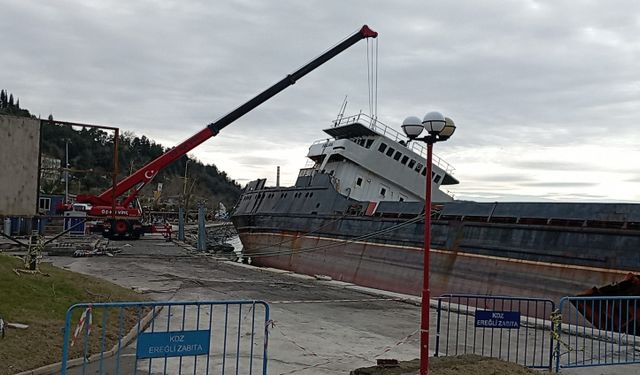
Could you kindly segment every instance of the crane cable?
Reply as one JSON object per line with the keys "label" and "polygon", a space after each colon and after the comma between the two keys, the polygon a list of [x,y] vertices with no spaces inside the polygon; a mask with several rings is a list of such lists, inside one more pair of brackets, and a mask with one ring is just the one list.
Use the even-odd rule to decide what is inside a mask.
{"label": "crane cable", "polygon": [[[307,236],[327,227],[330,225],[343,219],[347,216],[346,211],[343,215],[338,217],[319,227],[301,235],[303,236]],[[296,238],[291,238],[279,242],[254,249],[253,251],[259,251],[265,249],[271,248],[274,246],[279,246],[289,242],[293,242]],[[248,228],[252,228],[249,226],[244,226],[239,228],[238,226],[237,231]]]}
{"label": "crane cable", "polygon": [[247,255],[251,257],[263,257],[283,255],[305,252],[309,252],[324,249],[341,246],[358,241],[365,240],[409,225],[419,221],[425,216],[422,213],[414,218],[388,228],[376,231],[347,240],[344,243],[330,244],[294,250],[276,250],[268,252]]}
{"label": "crane cable", "polygon": [[[311,247],[299,249],[294,251],[289,249],[268,251],[260,253],[253,253],[249,254],[243,253],[243,256],[254,258],[276,256],[315,251],[325,249],[341,246],[351,243],[364,240],[399,229],[417,222],[424,218],[424,214],[420,214],[408,220],[384,229],[372,232],[346,240],[344,242]],[[301,237],[294,237],[292,241],[296,239]]]}
{"label": "crane cable", "polygon": [[378,110],[378,56],[379,58],[378,38],[376,38],[374,43],[369,44],[369,40],[367,38],[366,49],[367,73],[368,99],[369,112],[371,119],[377,120]]}
{"label": "crane cable", "polygon": [[369,51],[370,51],[369,41],[367,39],[366,44],[366,52],[367,74],[367,80],[368,98],[369,114],[373,117],[372,93],[371,70],[370,55]]}

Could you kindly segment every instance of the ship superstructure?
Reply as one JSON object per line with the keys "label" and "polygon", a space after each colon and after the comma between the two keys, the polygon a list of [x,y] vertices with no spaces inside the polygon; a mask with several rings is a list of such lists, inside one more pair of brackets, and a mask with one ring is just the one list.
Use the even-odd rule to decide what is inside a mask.
{"label": "ship superstructure", "polygon": [[[406,138],[394,129],[362,113],[351,116],[340,117],[333,122],[333,127],[323,130],[333,138],[318,140],[312,144],[307,155],[312,163],[311,167],[301,169],[298,177],[303,180],[296,182],[296,186],[304,185],[304,180],[319,174],[326,174],[338,192],[346,197],[360,201],[376,202],[385,201],[424,201],[426,164],[424,145],[417,143],[408,143]],[[453,200],[452,196],[440,190],[440,185],[450,185],[459,183],[452,175],[454,168],[439,157],[435,156],[432,177],[433,202],[448,202]]]}

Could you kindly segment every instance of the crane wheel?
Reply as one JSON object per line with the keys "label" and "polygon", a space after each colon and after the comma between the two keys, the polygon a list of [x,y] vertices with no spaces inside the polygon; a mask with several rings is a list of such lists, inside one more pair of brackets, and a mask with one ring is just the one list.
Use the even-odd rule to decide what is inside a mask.
{"label": "crane wheel", "polygon": [[123,235],[127,234],[129,227],[128,223],[124,220],[117,220],[115,224],[114,229],[114,233],[119,235]]}

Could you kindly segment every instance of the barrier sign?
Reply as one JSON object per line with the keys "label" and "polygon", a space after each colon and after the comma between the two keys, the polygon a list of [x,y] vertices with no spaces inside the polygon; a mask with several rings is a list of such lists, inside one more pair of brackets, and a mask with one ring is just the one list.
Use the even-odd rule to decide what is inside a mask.
{"label": "barrier sign", "polygon": [[153,358],[164,357],[193,356],[209,354],[210,340],[210,330],[195,330],[193,331],[157,332],[151,333],[141,333],[138,339],[136,354],[137,358]]}
{"label": "barrier sign", "polygon": [[516,329],[520,329],[520,312],[506,311],[475,310],[475,327],[484,328],[493,328]]}

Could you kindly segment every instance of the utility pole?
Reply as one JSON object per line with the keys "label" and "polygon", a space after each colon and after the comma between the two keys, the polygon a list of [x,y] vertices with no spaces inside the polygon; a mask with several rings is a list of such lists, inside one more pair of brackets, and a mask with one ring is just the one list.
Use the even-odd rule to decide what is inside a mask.
{"label": "utility pole", "polygon": [[183,186],[183,192],[182,199],[184,210],[185,219],[185,223],[188,222],[188,204],[187,193],[188,169],[188,165],[190,160],[187,158],[185,165],[184,181]]}
{"label": "utility pole", "polygon": [[187,199],[186,198],[187,182],[187,178],[188,164],[190,160],[188,159],[187,158],[185,165],[184,181],[183,188],[183,200]]}
{"label": "utility pole", "polygon": [[69,167],[70,169],[69,160],[69,139],[65,139],[65,159],[66,157],[65,164],[64,176],[65,182],[65,203],[69,203]]}

